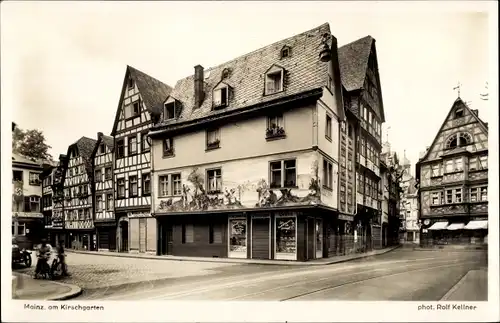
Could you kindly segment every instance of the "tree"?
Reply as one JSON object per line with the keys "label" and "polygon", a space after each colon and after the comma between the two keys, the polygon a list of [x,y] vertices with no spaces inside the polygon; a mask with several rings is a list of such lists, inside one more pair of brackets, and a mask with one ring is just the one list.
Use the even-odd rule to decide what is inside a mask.
{"label": "tree", "polygon": [[52,156],[47,152],[51,147],[46,142],[43,132],[35,129],[29,130],[23,130],[17,127],[13,130],[12,146],[13,152],[14,152],[27,157],[45,160],[51,160]]}

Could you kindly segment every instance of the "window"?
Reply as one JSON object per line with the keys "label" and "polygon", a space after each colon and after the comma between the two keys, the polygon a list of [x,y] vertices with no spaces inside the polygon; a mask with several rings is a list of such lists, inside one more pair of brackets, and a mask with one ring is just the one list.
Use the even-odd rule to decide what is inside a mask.
{"label": "window", "polygon": [[481,156],[479,157],[479,161],[480,169],[488,169],[488,157],[486,154],[485,156]]}
{"label": "window", "polygon": [[469,169],[470,171],[475,170],[479,169],[478,168],[478,159],[475,155],[474,157],[469,158]]}
{"label": "window", "polygon": [[446,144],[446,148],[448,149],[452,149],[458,147],[462,147],[468,145],[472,143],[472,137],[469,133],[463,132],[459,133],[454,134],[447,139]]}
{"label": "window", "polygon": [[208,180],[207,185],[207,189],[208,193],[220,193],[222,190],[222,186],[221,169],[215,169],[211,170],[207,170],[207,179]]}
{"label": "window", "polygon": [[440,199],[441,201],[440,197],[441,193],[439,192],[433,192],[432,195],[432,205],[439,205],[440,203]]}
{"label": "window", "polygon": [[455,159],[455,171],[462,171],[463,169],[463,165],[462,158],[457,158],[459,159]]}
{"label": "window", "polygon": [[434,164],[431,166],[432,170],[432,175],[430,176],[435,177],[442,175],[440,173],[440,164]]}
{"label": "window", "polygon": [[145,152],[150,151],[150,144],[147,136],[148,132],[145,132],[141,133],[141,152]]}
{"label": "window", "polygon": [[29,184],[32,185],[38,185],[40,184],[39,179],[39,173],[29,172]]}
{"label": "window", "polygon": [[105,152],[105,148],[104,144],[100,144],[99,147],[98,154],[104,154]]}
{"label": "window", "polygon": [[137,154],[137,136],[133,136],[128,138],[128,156],[134,155]]}
{"label": "window", "polygon": [[325,138],[330,139],[332,138],[332,118],[331,116],[327,114],[326,117]]}
{"label": "window", "polygon": [[352,139],[353,137],[353,129],[351,125],[349,125],[348,128],[348,137]]}
{"label": "window", "polygon": [[100,169],[96,169],[95,172],[95,182],[102,182],[102,170]]}
{"label": "window", "polygon": [[333,167],[331,163],[324,159],[323,162],[323,185],[328,188],[332,189],[333,187]]}
{"label": "window", "polygon": [[181,175],[179,174],[172,174],[171,177],[173,187],[172,189],[173,195],[180,195],[182,194]]}
{"label": "window", "polygon": [[[24,223],[18,223],[17,230],[18,236],[25,236],[26,234],[26,224]],[[12,231],[14,235],[15,226],[13,225],[12,225]]]}
{"label": "window", "polygon": [[[276,250],[277,258],[280,258],[279,255],[287,254],[296,255],[296,245],[297,241],[296,232],[296,217],[278,217],[275,219],[276,235]],[[288,259],[287,257],[282,259]]]}
{"label": "window", "polygon": [[461,109],[457,109],[455,112],[455,118],[460,118],[464,116],[464,110],[460,108]]}
{"label": "window", "polygon": [[455,203],[461,203],[462,201],[462,189],[455,189]]}
{"label": "window", "polygon": [[23,171],[21,171],[13,170],[13,181],[18,181],[22,182],[23,180]]}
{"label": "window", "polygon": [[365,109],[362,103],[361,105],[360,103],[359,110],[360,108],[359,112],[361,119],[364,119],[364,109]]}
{"label": "window", "polygon": [[103,211],[103,199],[102,195],[97,195],[96,198],[96,207],[97,211]]}
{"label": "window", "polygon": [[207,130],[206,135],[206,149],[212,149],[219,148],[220,146],[220,129],[216,128],[218,129],[211,129]]}
{"label": "window", "polygon": [[125,109],[125,119],[136,117],[140,114],[140,101],[136,101],[131,104],[126,106]]}
{"label": "window", "polygon": [[290,56],[290,48],[285,46],[286,47],[282,48],[281,53],[281,59],[286,58]]}
{"label": "window", "polygon": [[110,167],[106,167],[105,170],[105,179],[108,180],[112,179],[112,168]]}
{"label": "window", "polygon": [[481,187],[481,201],[487,201],[487,187]]}
{"label": "window", "polygon": [[174,119],[176,115],[176,111],[175,102],[173,102],[165,104],[164,117],[165,120],[169,120]]}
{"label": "window", "polygon": [[296,187],[296,160],[286,160],[282,161],[271,162],[270,166],[271,188],[288,187]]}
{"label": "window", "polygon": [[138,177],[136,176],[129,176],[129,197],[133,197],[138,196]]}
{"label": "window", "polygon": [[159,176],[159,196],[169,196],[169,182],[168,175],[163,175],[165,176]]}
{"label": "window", "polygon": [[111,194],[107,194],[106,199],[106,208],[109,212],[110,211],[113,209],[113,195]]}
{"label": "window", "polygon": [[361,149],[360,150],[360,154],[363,156],[365,156],[366,152],[365,151],[365,140],[366,139],[362,138],[360,140]]}
{"label": "window", "polygon": [[446,193],[446,203],[450,204],[453,203],[453,191],[451,190],[447,190]]}
{"label": "window", "polygon": [[368,120],[367,120],[369,125],[373,124],[372,123],[372,115],[371,111],[368,111]]}
{"label": "window", "polygon": [[446,160],[445,165],[445,173],[450,173],[454,171],[453,164],[453,160]]}
{"label": "window", "polygon": [[80,169],[79,165],[78,167],[77,165],[74,169],[74,175],[77,175],[79,173]]}
{"label": "window", "polygon": [[118,198],[124,198],[125,196],[125,179],[123,178],[121,178],[117,180],[117,188],[118,186],[117,194]]}
{"label": "window", "polygon": [[470,202],[477,202],[478,200],[478,188],[476,187],[470,189]]}
{"label": "window", "polygon": [[149,173],[147,174],[142,174],[142,196],[147,196],[151,194],[151,178]]}
{"label": "window", "polygon": [[30,196],[29,203],[30,201],[30,211],[33,212],[40,212],[40,197],[38,196]]}
{"label": "window", "polygon": [[266,76],[266,83],[265,94],[271,94],[279,92],[283,90],[283,70],[279,70],[277,71],[268,73]]}
{"label": "window", "polygon": [[173,142],[173,138],[167,138],[163,140],[163,156],[165,157],[174,155]]}
{"label": "window", "polygon": [[460,188],[456,189],[450,189],[446,190],[446,202],[447,204],[456,203],[462,203],[462,189]]}
{"label": "window", "polygon": [[222,88],[214,90],[213,93],[213,103],[214,107],[226,107],[228,104],[228,96],[229,90],[228,92],[228,87],[222,87]]}
{"label": "window", "polygon": [[123,139],[117,141],[116,157],[119,158],[123,158],[125,154],[125,150],[124,141]]}
{"label": "window", "polygon": [[134,87],[134,82],[132,78],[129,78],[128,81],[128,87],[129,89],[133,89]]}

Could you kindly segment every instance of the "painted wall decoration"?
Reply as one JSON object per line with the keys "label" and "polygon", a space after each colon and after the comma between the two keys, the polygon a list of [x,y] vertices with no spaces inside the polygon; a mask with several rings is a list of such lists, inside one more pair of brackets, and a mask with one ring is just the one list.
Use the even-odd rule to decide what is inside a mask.
{"label": "painted wall decoration", "polygon": [[321,204],[321,198],[320,181],[318,175],[318,167],[317,162],[314,162],[311,168],[311,174],[298,174],[297,182],[299,187],[295,188],[271,188],[265,179],[235,183],[227,181],[223,181],[221,191],[216,193],[208,192],[205,187],[205,179],[202,171],[195,167],[189,174],[187,178],[187,183],[182,185],[182,192],[179,196],[175,196],[166,198],[159,198],[159,203],[157,203],[156,212],[179,212],[255,208],[300,205]]}

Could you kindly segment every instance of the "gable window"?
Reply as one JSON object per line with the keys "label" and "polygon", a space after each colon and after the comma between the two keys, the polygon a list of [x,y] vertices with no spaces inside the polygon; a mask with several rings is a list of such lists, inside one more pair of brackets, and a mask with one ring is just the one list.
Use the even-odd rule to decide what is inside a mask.
{"label": "gable window", "polygon": [[173,138],[167,138],[163,140],[163,156],[165,157],[169,156],[173,156],[174,152],[173,145]]}
{"label": "gable window", "polygon": [[206,149],[215,149],[220,147],[220,131],[219,127],[214,129],[208,129],[206,132]]}
{"label": "gable window", "polygon": [[139,115],[140,113],[140,102],[139,100],[130,104],[125,107],[125,119],[127,119],[135,117]]}
{"label": "gable window", "polygon": [[102,145],[99,145],[99,149],[98,154],[104,154],[105,152],[105,148],[104,144],[100,144]]}
{"label": "gable window", "polygon": [[266,95],[275,93],[283,91],[283,77],[284,73],[283,69],[272,69],[271,71],[266,74],[266,78],[265,93]]}
{"label": "gable window", "polygon": [[172,103],[166,103],[165,105],[164,118],[165,120],[169,120],[174,119],[176,115],[176,111],[175,102],[170,102]]}
{"label": "gable window", "polygon": [[106,167],[105,170],[105,179],[108,180],[112,179],[112,171],[111,167]]}
{"label": "gable window", "polygon": [[228,104],[228,93],[229,95],[228,87],[223,87],[213,91],[213,106],[216,107],[226,107]]}
{"label": "gable window", "polygon": [[208,193],[220,193],[222,190],[222,184],[221,169],[214,169],[210,170],[207,170],[207,180],[208,178],[207,187]]}
{"label": "gable window", "polygon": [[432,172],[431,176],[434,177],[436,177],[441,176],[440,169],[440,164],[434,164],[431,166]]}
{"label": "gable window", "polygon": [[134,87],[134,82],[132,78],[129,78],[128,81],[128,87],[129,89],[133,89]]}
{"label": "gable window", "polygon": [[125,140],[121,139],[117,141],[116,157],[119,158],[123,158],[125,154],[125,150],[124,141]]}
{"label": "gable window", "polygon": [[102,180],[102,170],[100,169],[96,169],[95,172],[95,182],[101,182]]}
{"label": "gable window", "polygon": [[464,111],[461,107],[459,110],[458,108],[455,112],[455,118],[460,118],[464,116]]}
{"label": "gable window", "polygon": [[151,193],[151,178],[149,173],[147,174],[142,174],[142,196],[149,196]]}
{"label": "gable window", "polygon": [[134,197],[138,196],[138,180],[137,176],[129,176],[129,197]]}
{"label": "gable window", "polygon": [[331,140],[332,136],[332,118],[331,116],[327,114],[326,117],[325,135],[326,138],[330,140]]}
{"label": "gable window", "polygon": [[[332,164],[325,159],[323,161],[323,186],[328,188],[331,189],[332,189],[333,185],[333,168]],[[358,176],[359,178],[359,173]]]}
{"label": "gable window", "polygon": [[446,144],[446,148],[448,149],[452,149],[458,147],[463,147],[472,143],[472,137],[469,133],[463,132],[452,135],[448,138]]}
{"label": "gable window", "polygon": [[148,132],[142,132],[141,135],[141,152],[143,153],[149,151],[150,151],[150,144],[147,136]]}
{"label": "gable window", "polygon": [[121,178],[117,180],[117,197],[120,198],[124,198],[125,196],[125,179],[123,178]]}
{"label": "gable window", "polygon": [[283,161],[276,161],[270,163],[270,178],[271,176],[270,184],[270,188],[291,187],[296,187],[296,160],[285,160]]}
{"label": "gable window", "polygon": [[128,138],[128,154],[129,156],[137,154],[137,136],[133,136]]}
{"label": "gable window", "polygon": [[96,207],[97,211],[103,211],[103,200],[102,195],[98,195],[97,197],[96,195]]}
{"label": "gable window", "polygon": [[110,211],[111,209],[112,211],[113,205],[113,198],[112,194],[107,194],[106,199],[106,210]]}
{"label": "gable window", "polygon": [[40,184],[39,179],[39,173],[29,172],[29,184],[32,185],[38,185]]}
{"label": "gable window", "polygon": [[271,138],[284,137],[285,135],[283,116],[283,114],[282,113],[278,113],[270,116],[268,116],[267,121],[266,138]]}

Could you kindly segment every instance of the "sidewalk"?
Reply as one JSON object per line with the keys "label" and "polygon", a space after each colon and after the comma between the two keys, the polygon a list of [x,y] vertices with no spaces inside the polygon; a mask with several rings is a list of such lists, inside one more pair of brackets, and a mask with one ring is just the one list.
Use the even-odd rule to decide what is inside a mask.
{"label": "sidewalk", "polygon": [[480,269],[478,270],[471,270],[455,285],[441,298],[441,301],[488,301],[488,274],[486,269]]}
{"label": "sidewalk", "polygon": [[441,251],[445,250],[462,251],[473,251],[484,250],[488,250],[488,246],[486,245],[438,245],[440,246],[435,246],[423,247],[417,246],[413,248],[414,250],[419,251]]}
{"label": "sidewalk", "polygon": [[79,296],[82,292],[81,288],[77,286],[43,279],[37,280],[34,279],[29,275],[13,272],[13,283],[12,285],[13,289],[12,293],[13,299],[22,300],[44,300],[48,301],[65,300]]}
{"label": "sidewalk", "polygon": [[383,254],[391,251],[399,247],[399,245],[372,251],[366,253],[356,254],[311,260],[306,262],[302,262],[281,260],[240,259],[222,258],[194,257],[189,257],[165,255],[159,256],[150,254],[128,253],[124,253],[104,251],[88,251],[72,250],[66,249],[66,253],[75,253],[96,255],[103,256],[108,256],[132,258],[152,259],[159,260],[182,261],[207,262],[226,263],[243,263],[252,264],[275,265],[290,265],[301,266],[322,265],[326,265],[344,262],[357,259]]}

